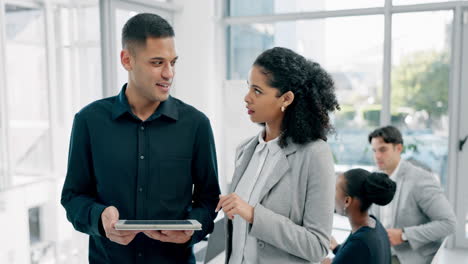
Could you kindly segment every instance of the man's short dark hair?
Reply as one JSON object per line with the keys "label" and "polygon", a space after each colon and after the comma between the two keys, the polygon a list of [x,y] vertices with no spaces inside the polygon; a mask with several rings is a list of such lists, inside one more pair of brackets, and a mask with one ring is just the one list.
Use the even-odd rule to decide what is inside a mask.
{"label": "man's short dark hair", "polygon": [[395,127],[393,126],[386,126],[384,127],[378,128],[369,134],[368,139],[369,143],[371,143],[372,139],[375,138],[381,137],[385,143],[398,144],[402,144],[403,146],[403,140],[401,132]]}
{"label": "man's short dark hair", "polygon": [[173,37],[175,36],[174,31],[171,25],[163,18],[158,15],[149,13],[141,13],[134,16],[127,21],[124,26],[122,30],[122,47],[123,49],[127,48],[130,52],[134,54],[135,48],[137,46],[145,46],[147,38],[151,37],[154,38],[160,38]]}

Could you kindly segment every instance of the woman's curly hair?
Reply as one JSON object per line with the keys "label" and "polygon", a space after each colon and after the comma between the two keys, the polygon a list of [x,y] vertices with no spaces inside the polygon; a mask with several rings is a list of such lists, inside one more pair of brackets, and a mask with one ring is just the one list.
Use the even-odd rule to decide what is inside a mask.
{"label": "woman's curly hair", "polygon": [[327,140],[327,134],[333,130],[333,128],[330,122],[329,113],[340,109],[335,93],[334,83],[330,75],[317,63],[309,60],[289,49],[280,47],[276,47],[265,51],[257,57],[253,65],[259,67],[260,71],[267,76],[267,81],[270,86],[279,90],[278,97],[289,91],[294,92],[294,99],[291,105],[286,108],[284,118],[281,125],[281,135],[279,141],[280,147],[286,147],[288,138],[297,144],[304,144],[319,139]]}

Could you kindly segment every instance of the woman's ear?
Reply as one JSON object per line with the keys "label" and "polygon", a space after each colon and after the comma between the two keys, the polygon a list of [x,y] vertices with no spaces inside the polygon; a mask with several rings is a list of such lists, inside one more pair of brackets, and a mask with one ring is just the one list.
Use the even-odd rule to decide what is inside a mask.
{"label": "woman's ear", "polygon": [[287,107],[294,101],[294,93],[291,91],[289,91],[287,92],[282,95],[283,101],[283,102],[282,106]]}
{"label": "woman's ear", "polygon": [[345,206],[348,207],[352,202],[353,198],[349,196],[346,196],[345,199]]}

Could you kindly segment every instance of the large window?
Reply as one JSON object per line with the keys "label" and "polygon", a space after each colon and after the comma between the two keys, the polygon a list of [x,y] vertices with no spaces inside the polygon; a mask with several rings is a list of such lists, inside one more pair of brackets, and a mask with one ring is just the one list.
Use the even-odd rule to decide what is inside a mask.
{"label": "large window", "polygon": [[447,178],[448,140],[449,125],[448,106],[450,70],[450,52],[453,12],[449,11],[440,11],[438,12],[430,12],[399,14],[393,15],[392,56],[391,122],[402,131],[405,142],[404,158],[412,160],[421,166],[435,173],[440,179],[442,186],[446,186]]}
{"label": "large window", "polygon": [[97,1],[93,4],[90,0],[88,4],[78,7],[65,7],[57,6],[54,11],[56,20],[57,46],[57,65],[60,65],[57,76],[59,87],[63,87],[63,89],[57,89],[57,104],[60,109],[69,110],[57,112],[59,123],[64,122],[67,126],[74,113],[87,104],[102,97],[101,51],[100,32],[99,10]]}
{"label": "large window", "polygon": [[11,169],[13,176],[11,184],[16,185],[45,174],[50,171],[51,163],[49,103],[48,80],[45,39],[45,21],[44,10],[40,7],[25,7],[7,4],[5,8],[6,38],[5,52],[6,56],[6,88],[8,92],[7,105],[8,121],[7,128],[9,132],[8,143],[10,155]]}
{"label": "large window", "polygon": [[228,6],[228,13],[232,16],[243,16],[266,15],[299,12],[309,12],[329,10],[337,10],[374,7],[383,7],[385,0],[355,0],[351,1],[335,0],[290,0],[286,1],[282,0],[259,0],[255,1],[247,0],[230,0]]}
{"label": "large window", "polygon": [[[320,18],[305,20],[280,21],[272,23],[255,23],[255,17],[250,18],[251,23],[236,23],[235,16],[243,14],[249,10],[249,15],[255,15],[254,10],[275,13],[277,1],[258,1],[254,7],[249,9],[240,1],[230,1],[231,23],[228,27],[228,78],[232,80],[245,80],[253,61],[262,51],[275,46],[288,47],[305,56],[322,64],[335,80],[337,96],[342,109],[334,114],[333,118],[336,134],[329,138],[338,171],[357,166],[372,168],[374,164],[367,138],[368,133],[377,127],[388,124],[385,120],[400,128],[404,135],[406,146],[403,157],[433,172],[440,178],[441,184],[445,187],[447,181],[448,135],[449,128],[448,103],[451,56],[450,52],[453,11],[397,13],[391,15],[391,38],[387,42],[387,48],[393,56],[384,61],[384,15],[364,15],[347,16],[360,12],[355,10],[343,17]],[[391,96],[382,101],[384,85]],[[334,6],[334,1],[323,1],[324,6]],[[384,103],[390,104],[389,110],[382,112]],[[369,12],[369,9],[361,9],[362,14]],[[384,76],[391,76],[386,82]],[[301,7],[308,5],[298,2]],[[381,115],[389,117],[381,120]],[[387,71],[383,69],[387,63]]]}
{"label": "large window", "polygon": [[[337,172],[357,166],[375,170],[373,159],[367,136],[374,128],[386,125],[395,125],[402,131],[405,142],[403,157],[421,167],[434,173],[453,203],[457,192],[457,184],[465,182],[456,179],[466,174],[466,166],[458,166],[456,160],[460,163],[461,155],[458,150],[452,150],[466,134],[463,129],[466,124],[466,108],[463,99],[458,98],[459,91],[468,87],[466,78],[468,37],[467,15],[460,12],[468,6],[468,1],[435,0],[345,1],[324,0],[320,1],[290,1],[287,5],[281,1],[270,0],[254,1],[226,1],[227,65],[225,93],[231,95],[234,89],[244,89],[245,80],[254,59],[264,50],[276,46],[288,47],[310,59],[317,61],[333,76],[341,109],[331,117],[337,132],[328,141],[332,148]],[[457,210],[458,218],[468,233],[466,206]],[[225,111],[225,120],[239,120],[235,110],[229,109]],[[252,125],[239,122],[237,131],[252,131]],[[226,132],[226,141],[235,140],[239,138]],[[452,119],[453,114],[461,110],[459,121]],[[465,246],[468,240],[463,236],[463,242],[457,242],[458,246]],[[460,60],[464,62],[464,72],[460,71]],[[465,198],[458,198],[457,204],[464,204]],[[343,226],[341,219],[335,219],[338,226]],[[233,168],[228,168],[225,174],[230,175]],[[455,138],[460,127],[461,138]],[[460,104],[454,104],[454,100],[460,100]],[[227,152],[224,157],[233,157]],[[226,152],[235,151],[227,148]]]}

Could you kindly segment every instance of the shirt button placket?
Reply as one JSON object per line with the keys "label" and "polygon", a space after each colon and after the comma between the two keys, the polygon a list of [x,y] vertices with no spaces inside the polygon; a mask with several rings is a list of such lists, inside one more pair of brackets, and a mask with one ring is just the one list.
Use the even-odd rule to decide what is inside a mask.
{"label": "shirt button placket", "polygon": [[[146,129],[145,124],[147,124],[143,122],[138,125],[137,131],[138,135],[138,158],[137,156],[138,161],[137,188],[137,192],[136,203],[137,201],[136,217],[139,218],[144,217],[145,212],[144,211],[145,203],[146,203],[143,190],[144,192],[143,186],[145,186],[145,180],[144,176],[146,172],[146,167],[145,169],[146,163],[147,155],[145,147],[145,139]],[[142,258],[142,252],[138,252],[137,255]]]}

